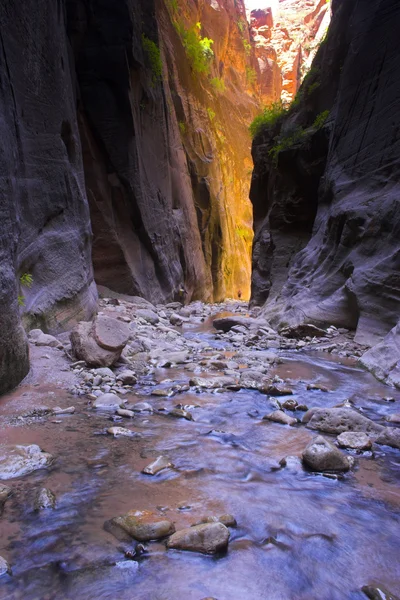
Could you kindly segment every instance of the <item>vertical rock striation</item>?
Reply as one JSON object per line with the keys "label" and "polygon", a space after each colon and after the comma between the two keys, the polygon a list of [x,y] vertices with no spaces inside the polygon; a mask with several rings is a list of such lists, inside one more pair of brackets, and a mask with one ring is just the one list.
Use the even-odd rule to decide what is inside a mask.
{"label": "vertical rock striation", "polygon": [[265,309],[277,325],[305,322],[328,323],[356,329],[356,340],[369,345],[375,344],[397,324],[400,313],[400,205],[399,201],[400,143],[398,116],[400,112],[400,41],[397,33],[400,22],[400,7],[395,0],[363,2],[336,0],[333,4],[333,19],[327,39],[321,46],[310,71],[291,110],[271,128],[263,132],[254,140],[253,151],[255,166],[251,193],[255,214],[256,237],[253,252],[253,302],[266,302]]}
{"label": "vertical rock striation", "polygon": [[[25,375],[28,369],[27,345],[22,328],[18,298],[23,303],[26,321],[53,330],[65,328],[72,322],[90,316],[94,309],[97,295],[92,276],[90,243],[91,231],[85,192],[82,164],[63,8],[62,2],[58,1],[49,6],[46,1],[18,3],[6,0],[0,5],[0,132],[2,143],[0,154],[0,266],[1,272],[0,295],[0,392],[9,389]],[[27,273],[34,279],[31,288],[19,289],[20,276]]]}

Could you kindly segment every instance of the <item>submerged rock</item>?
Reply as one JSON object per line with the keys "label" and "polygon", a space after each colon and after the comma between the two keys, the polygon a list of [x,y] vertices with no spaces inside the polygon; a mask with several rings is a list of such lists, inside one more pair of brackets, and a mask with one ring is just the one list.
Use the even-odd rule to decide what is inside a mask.
{"label": "submerged rock", "polygon": [[111,524],[122,529],[132,537],[138,541],[143,542],[160,539],[169,536],[175,532],[175,527],[173,523],[165,518],[161,518],[150,511],[131,511],[126,515],[114,518],[111,520]]}
{"label": "submerged rock", "polygon": [[386,445],[395,448],[400,449],[400,428],[389,427],[385,427],[378,436],[374,440],[377,444]]}
{"label": "submerged rock", "polygon": [[286,414],[283,410],[277,410],[265,416],[264,415],[263,419],[275,422],[286,425],[292,426],[298,423],[297,419]]}
{"label": "submerged rock", "polygon": [[92,407],[96,409],[105,410],[117,410],[123,402],[116,394],[108,393],[102,395],[92,402]]}
{"label": "submerged rock", "polygon": [[56,497],[54,493],[50,489],[46,488],[42,488],[37,494],[35,499],[34,506],[35,510],[38,511],[46,509],[54,509],[56,505]]}
{"label": "submerged rock", "polygon": [[228,545],[230,534],[226,526],[221,523],[210,523],[195,526],[178,531],[167,540],[167,547],[171,549],[185,550],[189,551],[198,552],[205,554],[215,554],[226,550]]}
{"label": "submerged rock", "polygon": [[362,432],[342,432],[337,438],[338,443],[340,447],[348,448],[360,451],[369,450],[372,446],[372,440],[368,436],[368,435]]}
{"label": "submerged rock", "polygon": [[0,480],[6,480],[26,475],[32,473],[33,471],[45,468],[49,466],[53,460],[53,456],[41,450],[39,446],[35,444],[29,445],[0,445]]}
{"label": "submerged rock", "polygon": [[139,435],[139,434],[123,427],[114,426],[107,429],[107,433],[114,436],[115,437],[135,437]]}
{"label": "submerged rock", "polygon": [[7,574],[11,574],[11,569],[7,561],[1,556],[0,557],[0,577],[2,577]]}
{"label": "submerged rock", "polygon": [[233,515],[229,514],[225,514],[218,517],[216,516],[208,516],[203,518],[197,523],[195,525],[210,523],[221,523],[227,527],[235,527],[237,526],[237,522]]}
{"label": "submerged rock", "polygon": [[363,432],[380,433],[384,428],[380,425],[367,418],[355,411],[349,408],[311,408],[304,416],[302,422],[307,424],[308,428],[334,434],[339,434],[346,431],[354,431]]}
{"label": "submerged rock", "polygon": [[351,465],[350,459],[340,452],[336,447],[320,435],[309,443],[302,455],[303,463],[311,470],[319,472],[344,472],[349,470]]}
{"label": "submerged rock", "polygon": [[150,475],[156,475],[161,471],[168,468],[173,468],[174,466],[172,462],[170,462],[169,458],[161,455],[154,461],[145,467],[142,471],[142,473]]}
{"label": "submerged rock", "polygon": [[9,487],[2,484],[0,484],[0,516],[2,515],[4,506],[5,503],[12,493],[12,491]]}
{"label": "submerged rock", "polygon": [[362,588],[362,592],[371,600],[399,600],[399,597],[393,594],[381,586],[377,587],[368,585]]}

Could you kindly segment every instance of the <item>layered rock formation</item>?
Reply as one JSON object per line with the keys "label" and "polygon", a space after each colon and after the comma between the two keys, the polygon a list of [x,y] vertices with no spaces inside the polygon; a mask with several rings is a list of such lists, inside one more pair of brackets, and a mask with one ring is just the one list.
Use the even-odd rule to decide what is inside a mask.
{"label": "layered rock formation", "polygon": [[[251,11],[250,16],[251,34],[256,46],[256,54],[262,76],[260,80],[260,90],[264,104],[267,105],[280,98],[286,102],[293,99],[307,70],[309,69],[318,47],[327,31],[330,20],[330,0],[280,0],[278,6],[271,8],[262,8]],[[260,7],[269,4],[260,2]]]}
{"label": "layered rock formation", "polygon": [[328,37],[320,47],[310,73],[303,84],[296,102],[289,112],[255,139],[253,149],[255,165],[251,193],[255,216],[256,237],[253,252],[253,271],[252,292],[253,302],[261,304],[266,301],[265,310],[277,326],[311,322],[318,324],[331,323],[356,330],[356,340],[369,345],[376,343],[396,325],[400,315],[400,205],[399,200],[400,142],[397,119],[400,109],[400,44],[397,31],[400,20],[400,8],[394,0],[363,2],[337,0],[332,4],[333,20]]}

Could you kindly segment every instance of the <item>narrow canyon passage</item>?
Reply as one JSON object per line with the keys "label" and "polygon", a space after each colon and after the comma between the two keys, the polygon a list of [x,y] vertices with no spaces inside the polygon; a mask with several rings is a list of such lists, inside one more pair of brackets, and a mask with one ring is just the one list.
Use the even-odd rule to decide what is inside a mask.
{"label": "narrow canyon passage", "polygon": [[2,0],[0,7],[0,600],[400,600],[400,36],[399,0],[24,0]]}
{"label": "narrow canyon passage", "polygon": [[[0,523],[0,553],[10,561],[13,575],[0,585],[0,598],[10,600],[33,598],[65,600],[80,598],[165,600],[175,598],[197,600],[208,597],[224,599],[364,599],[364,585],[399,592],[398,548],[400,467],[397,449],[377,444],[362,452],[347,450],[346,455],[354,458],[356,466],[348,473],[324,475],[303,467],[299,457],[317,433],[301,422],[307,407],[349,406],[353,415],[360,411],[367,423],[381,424],[397,410],[400,394],[379,383],[344,354],[355,351],[351,338],[332,332],[326,339],[298,350],[299,342],[281,339],[270,333],[268,344],[255,333],[219,332],[212,327],[213,316],[232,314],[243,319],[247,307],[233,303],[219,306],[192,305],[182,310],[183,326],[167,327],[165,317],[175,313],[169,307],[158,310],[159,322],[153,325],[137,314],[141,309],[122,301],[115,307],[111,301],[100,306],[105,315],[131,319],[136,326],[136,339],[147,339],[149,354],[136,354],[133,364],[139,383],[122,385],[123,370],[87,369],[79,362],[75,367],[57,348],[32,346],[33,373],[28,382],[2,400],[0,419],[3,444],[38,444],[55,458],[49,467],[3,483],[11,486],[14,494],[7,500]],[[148,511],[147,522],[170,521],[178,531],[207,519],[231,514],[237,524],[229,527],[229,551],[217,557],[166,549],[164,539],[144,543],[145,553],[134,552],[138,544],[120,527],[110,527],[110,520],[131,511]],[[56,495],[56,509],[34,510],[36,493],[44,486]],[[298,421],[294,427],[262,419],[291,401],[293,405],[285,414]],[[160,456],[167,457],[169,465],[155,475],[144,474],[142,470]],[[75,414],[51,414],[52,407],[66,408],[74,404]],[[316,350],[337,343],[341,356]],[[125,416],[115,416],[115,399],[124,409]],[[337,433],[347,428],[338,426],[335,434],[323,433],[326,439],[334,441]],[[5,477],[6,463],[0,461],[0,477]],[[118,391],[118,396],[103,395],[109,389]],[[9,469],[22,467],[9,459]],[[272,379],[276,390],[265,388]],[[87,400],[89,391],[99,401]]]}

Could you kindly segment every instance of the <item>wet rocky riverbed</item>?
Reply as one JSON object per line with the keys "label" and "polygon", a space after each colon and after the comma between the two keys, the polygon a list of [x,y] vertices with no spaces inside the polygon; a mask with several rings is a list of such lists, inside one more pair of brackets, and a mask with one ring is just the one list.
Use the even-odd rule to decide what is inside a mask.
{"label": "wet rocky riverbed", "polygon": [[[399,535],[400,481],[400,454],[398,439],[400,392],[380,383],[357,364],[362,351],[345,330],[289,332],[280,336],[255,312],[249,313],[244,303],[158,307],[112,299],[101,301],[100,311],[131,328],[130,339],[113,370],[90,368],[74,357],[66,334],[56,341],[33,334],[31,346],[32,371],[20,388],[0,399],[0,504],[4,503],[0,524],[0,600],[94,600],[199,600],[212,597],[221,600],[353,600],[369,598],[393,598],[400,595]],[[327,450],[347,467],[313,469],[301,458],[306,448],[319,435],[336,447]],[[188,551],[194,535],[189,529],[190,542],[184,550],[175,548],[168,535],[207,521],[212,528],[200,529],[195,550],[217,549],[215,554]],[[166,527],[164,536],[151,542],[126,532],[136,518],[143,527]],[[338,448],[338,435],[349,430],[364,434],[365,449]],[[345,413],[308,411],[313,408],[335,408]],[[215,318],[231,317],[218,322],[218,331],[212,326]],[[115,519],[129,513],[131,520]]]}

